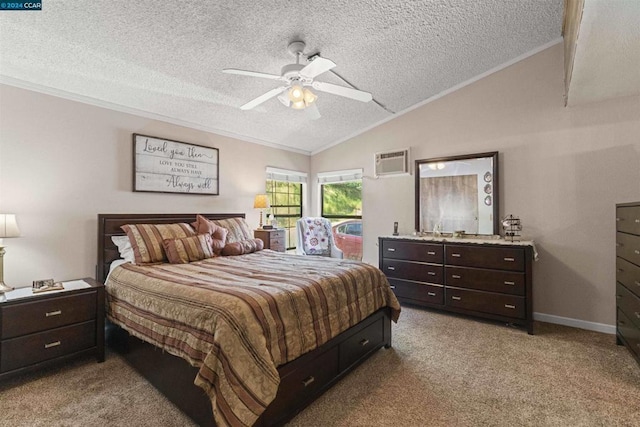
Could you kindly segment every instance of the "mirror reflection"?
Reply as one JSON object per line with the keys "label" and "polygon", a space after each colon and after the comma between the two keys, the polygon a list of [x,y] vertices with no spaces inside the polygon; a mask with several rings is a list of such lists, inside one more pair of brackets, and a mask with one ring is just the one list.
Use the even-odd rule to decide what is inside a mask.
{"label": "mirror reflection", "polygon": [[425,233],[452,233],[462,231],[466,234],[490,235],[497,234],[498,204],[497,174],[498,152],[490,152],[470,155],[431,159],[416,160],[416,230]]}

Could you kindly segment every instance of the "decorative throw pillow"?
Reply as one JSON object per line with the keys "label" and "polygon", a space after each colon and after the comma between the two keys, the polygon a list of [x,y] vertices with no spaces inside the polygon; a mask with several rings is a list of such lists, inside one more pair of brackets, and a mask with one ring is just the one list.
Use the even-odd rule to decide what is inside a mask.
{"label": "decorative throw pillow", "polygon": [[165,239],[172,239],[188,237],[196,234],[189,224],[185,223],[176,223],[172,224],[128,224],[121,227],[126,233],[131,243],[133,250],[136,264],[145,264],[167,262],[167,258],[163,248],[162,243]]}
{"label": "decorative throw pillow", "polygon": [[241,241],[226,244],[222,252],[222,256],[232,256],[253,253],[264,249],[264,242],[260,239],[249,239]]}
{"label": "decorative throw pillow", "polygon": [[163,247],[170,263],[175,264],[183,264],[208,258],[215,257],[212,246],[212,239],[210,234],[197,234],[199,235],[178,239],[167,239],[163,240]]}
{"label": "decorative throw pillow", "polygon": [[302,228],[304,251],[307,255],[312,255],[331,256],[331,248],[329,244],[331,232],[330,223],[321,217],[314,218],[310,217],[302,222]]}
{"label": "decorative throw pillow", "polygon": [[209,234],[212,238],[212,247],[215,254],[219,256],[226,243],[228,231],[227,229],[215,224],[214,222],[201,215],[196,215],[196,222],[191,223],[197,234]]}
{"label": "decorative throw pillow", "polygon": [[232,243],[253,239],[253,236],[250,228],[246,222],[244,218],[237,217],[218,220],[213,220],[214,223],[228,230],[229,232],[227,236],[227,243]]}
{"label": "decorative throw pillow", "polygon": [[125,260],[126,262],[135,263],[135,259],[134,252],[129,239],[128,236],[112,236],[111,239],[112,241],[117,247],[121,258]]}

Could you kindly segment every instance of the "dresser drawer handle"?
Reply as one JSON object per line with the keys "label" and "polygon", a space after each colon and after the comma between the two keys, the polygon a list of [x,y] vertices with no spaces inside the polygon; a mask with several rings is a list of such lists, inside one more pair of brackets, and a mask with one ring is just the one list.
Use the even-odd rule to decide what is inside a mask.
{"label": "dresser drawer handle", "polygon": [[434,272],[430,271],[426,273],[429,275],[434,276],[437,274]]}
{"label": "dresser drawer handle", "polygon": [[513,281],[504,281],[505,286],[506,285],[509,285],[514,286],[515,284],[515,282]]}
{"label": "dresser drawer handle", "polygon": [[395,252],[395,248],[388,248],[387,250],[390,252]]}
{"label": "dresser drawer handle", "polygon": [[640,255],[640,250],[636,249],[635,251],[634,249],[634,253],[638,255]]}
{"label": "dresser drawer handle", "polygon": [[620,247],[624,246],[622,243],[616,242],[616,247]]}
{"label": "dresser drawer handle", "polygon": [[46,349],[56,347],[61,345],[61,341],[56,341],[44,345],[45,350]]}
{"label": "dresser drawer handle", "polygon": [[640,219],[635,219],[635,223],[640,223]]}
{"label": "dresser drawer handle", "polygon": [[506,307],[504,308],[514,309],[517,307],[514,305],[508,304],[503,305]]}
{"label": "dresser drawer handle", "polygon": [[624,270],[620,268],[616,270],[618,271],[617,272],[621,273],[625,271]]}
{"label": "dresser drawer handle", "polygon": [[434,255],[437,254],[433,251],[428,251],[427,254],[430,255]]}
{"label": "dresser drawer handle", "polygon": [[453,300],[460,301],[461,299],[461,297],[457,296],[453,296],[451,297]]}
{"label": "dresser drawer handle", "polygon": [[451,255],[452,257],[456,257],[460,258],[461,256],[461,254],[457,253],[452,253]]}
{"label": "dresser drawer handle", "polygon": [[456,279],[460,279],[462,277],[459,275],[452,274],[452,278]]}
{"label": "dresser drawer handle", "polygon": [[514,262],[515,260],[515,258],[511,257],[504,257],[504,261],[510,262]]}
{"label": "dresser drawer handle", "polygon": [[640,319],[640,312],[636,312],[634,313],[637,318]]}
{"label": "dresser drawer handle", "polygon": [[395,289],[396,287],[397,286],[391,285],[390,284],[390,289]]}
{"label": "dresser drawer handle", "polygon": [[389,266],[388,265],[387,269],[393,271],[395,271],[395,267]]}
{"label": "dresser drawer handle", "polygon": [[308,386],[315,381],[315,378],[313,376],[309,376],[309,377],[303,380],[302,381],[303,386],[306,387]]}
{"label": "dresser drawer handle", "polygon": [[623,220],[622,218],[616,218],[616,222],[619,222]]}
{"label": "dresser drawer handle", "polygon": [[618,323],[620,325],[625,325],[625,322],[623,320],[619,320]]}
{"label": "dresser drawer handle", "polygon": [[62,312],[61,310],[58,310],[54,311],[45,313],[45,316],[48,317],[60,315],[62,314]]}
{"label": "dresser drawer handle", "polygon": [[635,281],[635,283],[634,281],[635,285],[640,286],[640,281]]}
{"label": "dresser drawer handle", "polygon": [[366,339],[363,339],[358,343],[363,347],[369,344],[370,341],[369,340],[365,338]]}
{"label": "dresser drawer handle", "polygon": [[428,292],[428,294],[427,292],[428,296],[436,296],[436,293],[432,292]]}

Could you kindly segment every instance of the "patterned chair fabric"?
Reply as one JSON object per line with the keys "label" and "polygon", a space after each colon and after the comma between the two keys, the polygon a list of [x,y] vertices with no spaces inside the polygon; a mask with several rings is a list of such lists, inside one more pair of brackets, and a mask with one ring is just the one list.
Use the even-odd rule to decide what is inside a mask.
{"label": "patterned chair fabric", "polygon": [[336,247],[333,236],[331,224],[328,219],[320,217],[304,217],[297,221],[298,243],[296,253],[300,255],[314,255],[337,258],[343,258],[343,254],[341,250]]}

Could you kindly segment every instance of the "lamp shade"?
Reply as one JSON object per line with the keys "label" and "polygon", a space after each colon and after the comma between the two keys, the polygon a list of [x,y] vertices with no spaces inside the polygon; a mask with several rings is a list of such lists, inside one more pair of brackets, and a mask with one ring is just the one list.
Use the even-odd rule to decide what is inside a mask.
{"label": "lamp shade", "polygon": [[265,194],[259,194],[255,196],[254,203],[254,208],[259,209],[266,209],[270,207],[268,196]]}
{"label": "lamp shade", "polygon": [[20,233],[17,223],[15,214],[0,214],[0,238],[4,238],[19,237]]}

